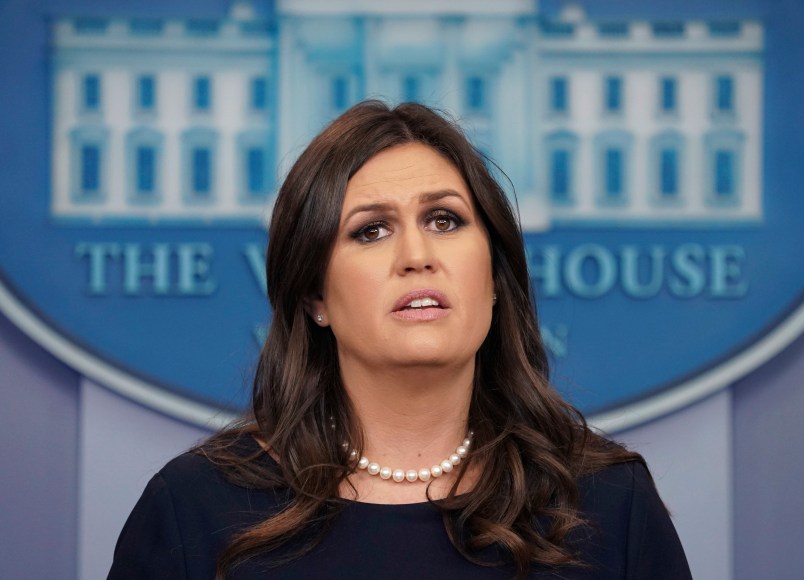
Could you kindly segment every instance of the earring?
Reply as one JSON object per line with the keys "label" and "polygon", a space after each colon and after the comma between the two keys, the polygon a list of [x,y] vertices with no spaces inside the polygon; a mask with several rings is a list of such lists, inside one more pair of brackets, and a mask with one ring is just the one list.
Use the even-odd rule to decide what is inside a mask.
{"label": "earring", "polygon": [[496,293],[493,293],[493,298],[492,296],[493,304],[494,306],[497,302],[497,297]]}
{"label": "earring", "polygon": [[318,314],[316,317],[317,322],[322,323],[324,319],[324,318],[322,314]]}

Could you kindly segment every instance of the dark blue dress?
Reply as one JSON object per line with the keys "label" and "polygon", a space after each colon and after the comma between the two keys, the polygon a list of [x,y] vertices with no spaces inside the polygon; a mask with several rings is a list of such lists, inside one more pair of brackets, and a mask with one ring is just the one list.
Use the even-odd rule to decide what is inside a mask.
{"label": "dark blue dress", "polygon": [[[187,453],[171,461],[150,481],[123,528],[117,544],[109,579],[153,579],[190,580],[214,578],[216,557],[235,534],[275,513],[287,498],[286,494],[249,490],[230,483],[216,467],[202,455]],[[349,502],[318,546],[302,558],[273,568],[266,565],[276,553],[250,561],[235,569],[227,579],[412,579],[493,579],[512,578],[516,572],[513,566],[486,567],[473,564],[460,555],[448,539],[440,512],[428,503],[390,505]],[[580,580],[595,579],[683,580],[691,578],[686,558],[676,532],[644,466],[636,461],[612,466],[579,481],[583,513],[592,525],[575,531],[570,540],[587,567],[552,569],[532,567],[529,578]],[[245,444],[244,452],[255,451],[258,445],[251,439]],[[279,468],[266,453],[264,460]]]}

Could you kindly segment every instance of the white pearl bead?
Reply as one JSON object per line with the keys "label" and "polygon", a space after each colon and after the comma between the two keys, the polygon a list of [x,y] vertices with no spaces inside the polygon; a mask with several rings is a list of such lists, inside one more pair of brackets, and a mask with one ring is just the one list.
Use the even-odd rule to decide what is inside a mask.
{"label": "white pearl bead", "polygon": [[375,463],[369,463],[367,467],[367,470],[370,475],[376,475],[380,472],[380,468],[379,464]]}
{"label": "white pearl bead", "polygon": [[462,442],[462,446],[468,449],[471,445],[471,440],[468,438]]}
{"label": "white pearl bead", "polygon": [[464,446],[460,446],[456,449],[456,453],[459,457],[464,458],[467,456],[468,452],[467,448]]}
{"label": "white pearl bead", "polygon": [[429,480],[431,476],[431,474],[430,470],[426,468],[422,468],[418,473],[418,476],[421,481],[425,482]]}
{"label": "white pearl bead", "polygon": [[358,463],[358,468],[361,469],[365,469],[367,468],[369,464],[369,460],[365,457],[361,457],[361,458]]}
{"label": "white pearl bead", "polygon": [[386,480],[390,478],[392,474],[392,472],[391,468],[386,466],[387,467],[383,467],[380,471],[380,476],[382,479],[386,479]]}
{"label": "white pearl bead", "polygon": [[418,473],[416,470],[412,469],[406,472],[405,477],[409,482],[413,482],[417,480],[418,478]]}
{"label": "white pearl bead", "polygon": [[452,471],[453,467],[453,465],[450,460],[445,460],[441,462],[441,467],[444,473],[448,473]]}
{"label": "white pearl bead", "polygon": [[461,461],[461,457],[457,454],[454,454],[450,455],[449,460],[453,465],[458,465]]}
{"label": "white pearl bead", "polygon": [[435,465],[431,467],[430,472],[433,477],[436,478],[441,476],[443,471],[440,465]]}
{"label": "white pearl bead", "polygon": [[405,472],[400,469],[396,469],[398,470],[394,470],[392,476],[394,481],[398,483],[403,481],[405,478]]}

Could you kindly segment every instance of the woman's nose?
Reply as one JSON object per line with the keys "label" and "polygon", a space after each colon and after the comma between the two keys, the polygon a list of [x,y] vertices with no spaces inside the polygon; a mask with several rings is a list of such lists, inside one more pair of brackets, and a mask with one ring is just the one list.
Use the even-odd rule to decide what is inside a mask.
{"label": "woman's nose", "polygon": [[397,236],[396,260],[396,271],[402,275],[417,272],[435,271],[437,267],[437,260],[433,240],[429,239],[426,232],[417,228],[413,231],[407,231]]}

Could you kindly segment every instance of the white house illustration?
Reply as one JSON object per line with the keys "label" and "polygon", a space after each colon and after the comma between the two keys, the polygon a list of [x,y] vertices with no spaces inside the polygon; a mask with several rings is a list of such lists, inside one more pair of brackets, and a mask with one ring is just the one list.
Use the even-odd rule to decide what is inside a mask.
{"label": "white house illustration", "polygon": [[203,224],[211,222],[264,223],[279,181],[308,140],[335,116],[363,98],[378,97],[394,102],[419,101],[447,110],[458,119],[476,145],[505,171],[514,184],[525,229],[615,224],[650,227],[760,222],[762,215],[762,120],[763,28],[754,21],[590,21],[579,7],[567,6],[555,20],[542,16],[533,0],[468,1],[420,0],[392,3],[363,0],[279,0],[274,3],[235,2],[225,19],[150,20],[115,18],[61,18],[53,24],[52,215],[60,221],[90,224]]}

